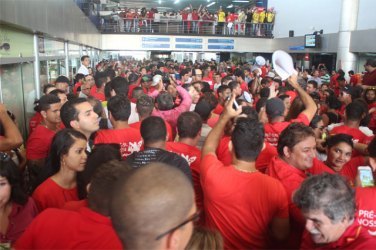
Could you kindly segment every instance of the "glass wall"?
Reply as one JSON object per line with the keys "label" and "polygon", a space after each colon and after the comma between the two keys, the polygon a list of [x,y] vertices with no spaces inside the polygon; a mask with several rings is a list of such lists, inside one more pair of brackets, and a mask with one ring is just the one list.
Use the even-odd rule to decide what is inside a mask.
{"label": "glass wall", "polygon": [[6,105],[7,109],[15,115],[18,127],[26,139],[28,132],[28,123],[34,112],[33,108],[36,95],[34,83],[34,74],[33,63],[28,63],[12,64],[4,65],[0,65],[1,97],[2,102]]}
{"label": "glass wall", "polygon": [[43,88],[44,85],[48,83],[54,83],[56,79],[59,75],[65,75],[65,61],[62,59],[52,59],[54,60],[41,61],[40,64],[40,77],[41,87]]}

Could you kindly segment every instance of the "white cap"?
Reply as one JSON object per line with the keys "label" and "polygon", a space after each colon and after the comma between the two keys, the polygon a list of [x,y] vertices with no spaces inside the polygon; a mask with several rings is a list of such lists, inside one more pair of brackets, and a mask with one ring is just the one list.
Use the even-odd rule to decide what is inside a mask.
{"label": "white cap", "polygon": [[261,56],[257,56],[255,59],[256,64],[259,66],[263,66],[267,63],[266,62],[265,58]]}
{"label": "white cap", "polygon": [[285,80],[290,76],[294,74],[298,74],[294,68],[292,59],[290,55],[284,51],[280,50],[278,50],[273,53],[272,58],[273,66],[276,72],[282,79],[283,80]]}
{"label": "white cap", "polygon": [[162,76],[160,75],[157,75],[153,76],[153,81],[151,85],[151,86],[155,86],[158,85],[162,78]]}

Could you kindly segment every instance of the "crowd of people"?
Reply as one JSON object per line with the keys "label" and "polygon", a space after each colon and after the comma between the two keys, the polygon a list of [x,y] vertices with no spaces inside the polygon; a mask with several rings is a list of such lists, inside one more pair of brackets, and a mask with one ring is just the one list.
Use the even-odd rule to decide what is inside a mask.
{"label": "crowd of people", "polygon": [[273,37],[272,33],[276,14],[274,8],[265,9],[261,7],[256,7],[245,9],[239,9],[235,11],[226,11],[222,6],[214,13],[210,13],[206,8],[201,5],[197,8],[191,6],[177,12],[159,12],[155,7],[148,10],[146,8],[136,9],[130,9],[126,8],[120,9],[113,9],[110,16],[101,18],[101,30],[109,32],[136,32],[159,33],[173,33],[196,34],[240,35],[266,37]]}
{"label": "crowd of people", "polygon": [[36,103],[34,116],[30,121],[29,136],[22,151],[23,140],[12,116],[6,109],[5,104],[0,105],[1,138],[0,145],[0,247],[20,249],[286,249],[372,249],[376,247],[376,225],[374,217],[376,210],[376,187],[372,177],[376,171],[376,61],[370,58],[364,65],[365,73],[334,71],[330,76],[324,64],[312,71],[297,69],[298,74],[283,79],[263,60],[256,60],[255,64],[211,61],[200,62],[148,61],[101,61],[91,70],[89,56],[83,56],[73,85],[66,76],[59,76],[54,83],[43,86],[43,95]]}

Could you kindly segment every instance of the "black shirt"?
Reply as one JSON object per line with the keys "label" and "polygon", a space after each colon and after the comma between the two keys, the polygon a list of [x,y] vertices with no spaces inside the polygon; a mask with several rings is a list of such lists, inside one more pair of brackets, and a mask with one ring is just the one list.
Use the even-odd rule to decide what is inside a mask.
{"label": "black shirt", "polygon": [[160,162],[176,167],[182,171],[191,181],[192,179],[191,171],[187,161],[182,157],[177,154],[161,149],[157,148],[145,148],[145,151],[136,152],[127,157],[125,161],[131,166],[135,168],[154,162]]}

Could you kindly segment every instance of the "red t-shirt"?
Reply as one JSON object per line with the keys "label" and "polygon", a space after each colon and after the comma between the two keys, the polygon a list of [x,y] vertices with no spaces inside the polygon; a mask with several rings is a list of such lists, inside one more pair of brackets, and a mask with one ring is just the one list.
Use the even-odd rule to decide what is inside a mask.
{"label": "red t-shirt", "polygon": [[376,237],[373,237],[368,234],[366,229],[358,224],[356,219],[353,224],[349,226],[340,238],[336,241],[328,244],[320,245],[316,245],[313,241],[309,233],[306,229],[303,234],[302,243],[300,249],[345,249],[358,250],[375,249],[376,243]]}
{"label": "red t-shirt", "polygon": [[211,77],[205,76],[207,77],[203,77],[202,80],[203,81],[208,83],[210,87],[210,89],[212,89],[213,91],[214,87],[213,80]]}
{"label": "red t-shirt", "polygon": [[143,142],[141,136],[140,131],[134,128],[130,127],[129,128],[117,129],[112,129],[102,130],[98,131],[96,135],[94,140],[94,144],[106,144],[115,143],[120,145],[120,152],[123,159],[124,159],[128,156],[134,152],[139,152],[141,148]]}
{"label": "red t-shirt", "polygon": [[176,153],[184,158],[188,163],[191,169],[192,174],[192,178],[194,186],[195,193],[195,197],[197,208],[201,210],[203,209],[203,197],[201,185],[200,180],[200,168],[201,156],[201,152],[197,147],[191,146],[187,144],[179,142],[167,142],[166,145],[166,150]]}
{"label": "red t-shirt", "polygon": [[[278,155],[276,147],[271,146],[269,143],[265,142],[265,147],[260,153],[256,160],[256,169],[263,173],[265,173],[266,169],[270,162],[270,161],[273,157]],[[220,161],[225,165],[230,165],[232,162],[232,156],[230,151],[229,150],[228,145],[232,137],[228,136],[224,136],[220,141],[216,151],[217,156]]]}
{"label": "red t-shirt", "polygon": [[248,88],[248,84],[244,81],[240,84],[240,86],[243,92],[246,91],[244,92],[249,92]]}
{"label": "red t-shirt", "polygon": [[273,218],[288,218],[288,204],[285,190],[279,182],[259,172],[248,173],[237,170],[232,166],[224,166],[217,158],[214,154],[209,154],[202,158],[201,167],[201,182],[205,198],[204,201],[206,221],[206,226],[219,230],[224,239],[224,244],[226,249],[247,249],[251,248],[258,249],[265,248],[268,244],[268,234],[270,224]]}
{"label": "red t-shirt", "polygon": [[38,214],[38,210],[33,199],[29,197],[26,203],[22,205],[12,202],[11,206],[12,206],[10,214],[8,215],[9,223],[8,229],[6,230],[5,234],[0,233],[0,249],[8,249],[1,247],[1,243],[9,243],[13,244],[24,232],[29,225],[34,219]]}
{"label": "red t-shirt", "polygon": [[357,128],[352,128],[345,125],[341,125],[341,126],[334,127],[330,132],[330,135],[341,134],[339,133],[346,134],[347,134],[353,137],[353,142],[355,143],[359,143],[368,144],[373,139],[362,132]]}
{"label": "red t-shirt", "polygon": [[[167,131],[168,140],[166,141],[172,141],[174,140],[173,135],[173,133],[171,125],[167,122],[165,120],[165,123]],[[141,122],[143,121],[138,121],[140,122],[136,122],[128,125],[131,127],[137,129],[140,131]]]}
{"label": "red t-shirt", "polygon": [[363,79],[363,84],[365,85],[372,86],[376,86],[376,70],[375,70],[370,73],[368,73],[368,72],[364,74]]}
{"label": "red t-shirt", "polygon": [[88,208],[81,208],[78,212],[59,209],[54,209],[50,208],[41,213],[30,225],[25,232],[15,244],[15,249],[123,249],[120,241],[113,228],[109,217],[104,216]]}
{"label": "red t-shirt", "polygon": [[73,92],[76,96],[78,88],[82,86],[82,84],[83,83],[79,82],[75,84],[73,91]]}
{"label": "red t-shirt", "polygon": [[54,181],[50,178],[49,178],[38,186],[32,195],[33,198],[40,212],[48,208],[62,208],[66,202],[71,201],[79,200],[78,198],[77,187],[70,189],[65,189],[61,187]]}
{"label": "red t-shirt", "polygon": [[105,101],[106,101],[106,99],[104,93],[96,92],[90,95],[93,95],[91,96],[97,99],[102,102]]}
{"label": "red t-shirt", "polygon": [[265,141],[276,147],[278,143],[279,136],[281,133],[286,127],[292,123],[296,122],[300,122],[308,126],[310,122],[307,117],[304,113],[300,113],[297,118],[290,121],[286,121],[273,123],[267,123],[264,125],[265,135]]}
{"label": "red t-shirt", "polygon": [[356,216],[358,223],[367,229],[368,229],[368,233],[373,236],[376,236],[376,202],[375,204],[376,198],[376,188],[372,187],[367,187],[369,188],[356,188],[356,197],[357,209]]}
{"label": "red t-shirt", "polygon": [[86,199],[82,200],[76,201],[70,201],[65,203],[63,207],[63,209],[67,210],[76,211],[80,210],[83,207],[88,207],[88,200]]}
{"label": "red t-shirt", "polygon": [[42,115],[38,112],[37,111],[31,119],[30,118],[29,125],[29,133],[31,134],[36,128],[43,120],[43,119]]}
{"label": "red t-shirt", "polygon": [[362,156],[356,156],[358,157],[353,157],[350,161],[345,164],[342,169],[338,172],[336,172],[342,176],[346,177],[352,186],[355,186],[355,180],[357,175],[357,171],[359,166],[364,166],[365,164],[365,158]]}
{"label": "red t-shirt", "polygon": [[212,129],[218,121],[220,116],[218,115],[210,115],[212,116],[208,119],[207,123],[208,127],[209,125]]}
{"label": "red t-shirt", "polygon": [[40,125],[36,127],[34,131],[29,137],[26,144],[26,158],[29,160],[35,160],[47,158],[48,154],[53,138],[56,133],[56,132],[49,129],[42,125]]}
{"label": "red t-shirt", "polygon": [[218,103],[216,107],[212,112],[215,114],[219,115],[223,112],[224,108],[223,106]]}
{"label": "red t-shirt", "polygon": [[305,226],[305,220],[299,208],[292,202],[292,198],[293,194],[300,186],[303,181],[307,178],[307,174],[319,174],[325,172],[334,173],[334,171],[315,158],[313,162],[313,166],[305,172],[290,165],[286,162],[277,156],[272,159],[268,167],[267,171],[270,176],[276,178],[281,182],[285,189],[288,197],[289,207],[290,220],[291,232],[288,244],[288,248],[299,248],[301,236]]}

